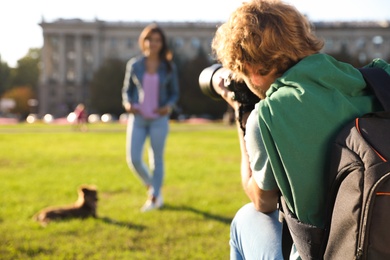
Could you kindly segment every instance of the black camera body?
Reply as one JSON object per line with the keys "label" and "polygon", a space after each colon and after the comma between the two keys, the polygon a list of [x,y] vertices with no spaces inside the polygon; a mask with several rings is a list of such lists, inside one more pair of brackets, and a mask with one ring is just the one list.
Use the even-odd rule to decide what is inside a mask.
{"label": "black camera body", "polygon": [[240,103],[239,114],[239,119],[244,113],[252,111],[256,103],[260,102],[260,98],[250,91],[245,82],[239,82],[233,79],[234,77],[233,73],[230,70],[223,68],[221,64],[214,64],[209,67],[205,68],[201,73],[199,77],[199,83],[201,90],[205,95],[210,97],[216,100],[223,100],[219,92],[220,90],[219,84],[222,78],[224,81],[224,87],[233,92],[234,94],[234,100]]}

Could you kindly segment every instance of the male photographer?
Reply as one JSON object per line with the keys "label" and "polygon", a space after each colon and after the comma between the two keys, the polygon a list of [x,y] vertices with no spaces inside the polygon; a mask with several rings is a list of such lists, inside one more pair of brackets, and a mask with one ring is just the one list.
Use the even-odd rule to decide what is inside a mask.
{"label": "male photographer", "polygon": [[[381,108],[376,99],[366,88],[366,84],[360,72],[350,64],[340,62],[320,52],[324,42],[315,36],[307,19],[292,6],[280,1],[264,0],[253,0],[244,3],[232,13],[228,21],[219,27],[213,40],[212,47],[218,61],[240,79],[244,81],[250,90],[261,99],[256,105],[254,110],[243,117],[244,131],[238,127],[242,157],[241,166],[242,185],[251,202],[238,211],[231,225],[230,243],[231,249],[231,259],[283,259],[281,242],[282,227],[279,221],[277,208],[279,192],[283,194],[290,209],[303,222],[322,227],[324,223],[323,208],[327,186],[324,182],[329,156],[330,142],[339,128],[353,118]],[[233,93],[220,83],[220,95],[237,111],[239,104],[232,99]],[[384,68],[390,75],[390,66],[382,60],[375,60],[367,66]],[[299,259],[299,255],[293,246],[289,259]]]}

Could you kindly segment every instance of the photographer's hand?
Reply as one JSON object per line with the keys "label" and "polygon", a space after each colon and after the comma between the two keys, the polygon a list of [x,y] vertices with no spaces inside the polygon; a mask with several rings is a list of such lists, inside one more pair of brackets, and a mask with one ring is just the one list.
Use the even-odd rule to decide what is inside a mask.
{"label": "photographer's hand", "polygon": [[[229,91],[226,87],[224,87],[223,79],[222,81],[219,85],[220,89],[220,92],[219,92],[221,96],[234,110],[235,118],[238,119],[239,117],[239,107],[242,105],[237,101],[235,99],[235,95],[233,91]],[[238,122],[242,124],[243,128],[244,127],[246,123],[246,121],[250,113],[251,112],[247,112],[242,115],[241,122]]]}
{"label": "photographer's hand", "polygon": [[240,105],[241,104],[234,99],[235,96],[233,91],[230,91],[225,87],[224,83],[224,79],[221,78],[221,80],[219,84],[218,85],[219,89],[219,93],[224,100],[237,112]]}

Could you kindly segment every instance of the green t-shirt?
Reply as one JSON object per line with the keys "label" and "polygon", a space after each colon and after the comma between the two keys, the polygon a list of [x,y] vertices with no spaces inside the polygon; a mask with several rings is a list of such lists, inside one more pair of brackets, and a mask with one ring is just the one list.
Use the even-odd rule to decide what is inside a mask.
{"label": "green t-shirt", "polygon": [[[301,221],[321,227],[323,223],[325,198],[327,187],[326,175],[328,170],[331,142],[341,127],[357,116],[380,109],[373,95],[366,88],[366,84],[360,72],[351,65],[337,61],[332,57],[325,54],[315,54],[305,58],[287,71],[273,83],[267,93],[267,97],[258,103],[259,126],[271,169],[278,186],[284,196],[289,207]],[[389,65],[381,60],[376,60],[368,66],[383,67],[390,73]],[[265,184],[270,182],[264,179]]]}

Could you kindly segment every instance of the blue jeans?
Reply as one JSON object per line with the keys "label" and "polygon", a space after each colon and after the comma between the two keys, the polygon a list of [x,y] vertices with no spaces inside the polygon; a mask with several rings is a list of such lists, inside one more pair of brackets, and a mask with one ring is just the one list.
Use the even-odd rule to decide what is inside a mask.
{"label": "blue jeans", "polygon": [[260,212],[255,209],[253,203],[248,203],[241,208],[236,214],[231,224],[230,239],[230,260],[241,260],[245,259],[252,260],[258,260],[262,259],[267,260],[283,260],[282,245],[282,225],[278,218],[280,213],[277,210],[269,214],[265,214]]}
{"label": "blue jeans", "polygon": [[[150,195],[157,197],[159,196],[164,176],[164,150],[167,136],[169,129],[169,116],[164,116],[154,119],[146,119],[139,115],[130,114],[128,119],[126,143],[126,159],[129,166],[136,174],[146,186],[151,186]],[[150,140],[149,155],[149,169],[143,159],[143,154],[145,143],[148,136]]]}

